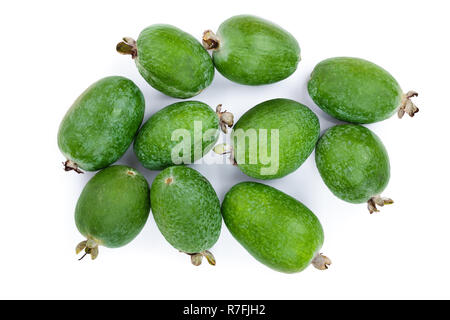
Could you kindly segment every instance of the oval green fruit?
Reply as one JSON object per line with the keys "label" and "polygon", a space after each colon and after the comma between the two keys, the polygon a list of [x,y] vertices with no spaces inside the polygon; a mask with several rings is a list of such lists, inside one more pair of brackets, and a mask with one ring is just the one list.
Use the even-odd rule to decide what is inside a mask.
{"label": "oval green fruit", "polygon": [[171,25],[157,24],[146,28],[140,34],[137,42],[130,38],[124,38],[122,42],[117,45],[117,52],[124,54],[130,54],[133,58],[140,73],[143,77],[152,87],[169,96],[183,99],[192,97],[199,94],[203,90],[210,85],[214,76],[214,68],[211,57],[208,53],[196,39],[189,34]]}
{"label": "oval green fruit", "polygon": [[380,193],[384,190],[389,181],[390,175],[390,165],[388,155],[386,150],[380,139],[372,132],[368,129],[362,126],[348,124],[335,126],[327,130],[318,142],[316,149],[316,164],[321,176],[328,187],[338,198],[351,203],[362,203],[367,202],[370,213],[378,212],[376,205],[382,206],[394,202],[390,199],[380,197]]}
{"label": "oval green fruit", "polygon": [[213,57],[214,65],[221,74],[230,80],[239,83],[249,85],[260,85],[274,83],[282,80],[294,73],[300,60],[300,49],[297,41],[290,33],[269,21],[251,15],[239,15],[224,21],[220,26],[216,34],[209,30],[204,32],[203,41],[205,48],[213,50]]}
{"label": "oval green fruit", "polygon": [[212,149],[218,138],[219,134],[219,125],[226,133],[226,126],[233,126],[233,117],[230,113],[221,111],[221,105],[218,106],[215,113],[210,107],[204,103],[196,101],[185,101],[170,105],[155,113],[143,126],[138,134],[134,144],[134,151],[142,165],[151,170],[160,170],[173,165],[183,163],[188,164],[200,159],[205,154]]}
{"label": "oval green fruit", "polygon": [[145,225],[150,211],[150,190],[146,179],[136,170],[126,166],[119,165],[109,167],[97,173],[87,184],[83,190],[76,205],[75,216],[76,225],[81,234],[87,239],[77,246],[77,254],[84,249],[86,254],[91,254],[92,259],[97,258],[99,245],[111,248],[116,248],[126,245],[136,237]]}
{"label": "oval green fruit", "polygon": [[214,266],[215,262],[213,255],[208,251],[218,240],[220,233],[222,220],[220,212],[220,202],[215,191],[206,178],[192,168],[182,166],[168,167],[157,175],[151,187],[152,210],[155,221],[159,229],[167,241],[175,248],[190,255],[193,265],[200,265],[203,256],[207,258],[208,262]]}
{"label": "oval green fruit", "polygon": [[322,110],[337,119],[354,123],[371,123],[381,121],[390,117],[397,111],[400,118],[407,112],[411,117],[419,111],[410,99],[418,94],[413,91],[404,94],[396,80],[386,70],[371,62],[357,58],[339,57],[325,60],[319,63],[314,69],[308,84],[308,90],[311,97]]}
{"label": "oval green fruit", "polygon": [[325,270],[331,262],[328,258],[319,254],[324,238],[322,226],[316,216],[303,204],[286,194],[274,188],[263,184],[252,182],[243,182],[232,187],[225,196],[222,206],[222,214],[227,228],[240,244],[256,259],[267,266],[278,271],[289,273],[300,272],[312,263],[317,269]]}
{"label": "oval green fruit", "polygon": [[284,177],[298,169],[312,152],[320,134],[320,127],[318,118],[309,108],[295,101],[287,99],[274,99],[259,104],[248,111],[240,118],[234,127],[232,135],[234,161],[245,174],[251,177],[264,180]]}
{"label": "oval green fruit", "polygon": [[89,171],[95,171],[106,167],[118,160],[126,151],[132,142],[143,119],[145,108],[145,100],[139,88],[130,80],[123,77],[115,76],[102,79],[92,85],[80,95],[66,114],[60,125],[58,135],[58,147],[67,159],[65,166],[66,171],[73,170],[81,174],[80,168]]}

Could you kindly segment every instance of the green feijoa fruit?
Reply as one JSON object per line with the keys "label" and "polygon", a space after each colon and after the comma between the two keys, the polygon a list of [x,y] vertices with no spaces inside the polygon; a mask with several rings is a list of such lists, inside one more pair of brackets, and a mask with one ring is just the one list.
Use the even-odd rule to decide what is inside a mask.
{"label": "green feijoa fruit", "polygon": [[145,225],[150,211],[150,190],[146,179],[136,170],[127,166],[117,165],[104,169],[96,174],[87,184],[83,190],[76,205],[75,216],[76,225],[81,234],[87,238],[76,247],[77,254],[84,250],[85,254],[90,254],[93,260],[98,256],[98,247],[103,246],[111,248],[116,248],[126,245],[136,237]]}
{"label": "green feijoa fruit", "polygon": [[[295,101],[287,99],[274,99],[259,104],[248,111],[240,118],[234,127],[232,135],[232,157],[243,173],[251,177],[265,180],[283,177],[297,170],[312,152],[320,134],[320,127],[318,118],[309,108]],[[220,146],[214,150],[220,152]]]}
{"label": "green feijoa fruit", "polygon": [[80,95],[66,114],[60,125],[58,135],[58,144],[59,148],[66,158],[65,167],[66,172],[72,170],[82,174],[81,169],[89,171],[95,171],[106,167],[118,160],[126,151],[132,142],[138,130],[143,119],[145,107],[145,100],[140,90],[131,80],[118,76],[103,78],[92,85]]}
{"label": "green feijoa fruit", "polygon": [[201,264],[202,257],[206,257],[210,264],[215,265],[215,259],[209,250],[217,241],[220,234],[222,220],[220,212],[220,202],[215,191],[206,178],[192,168],[181,166],[168,167],[157,175],[151,187],[151,194],[152,210],[155,221],[159,229],[167,241],[175,248],[191,256],[191,262],[195,265]]}
{"label": "green feijoa fruit", "polygon": [[130,38],[125,38],[117,46],[117,52],[124,54],[130,54],[135,61],[137,67],[140,73],[143,77],[152,87],[169,96],[183,99],[195,96],[211,84],[214,76],[214,68],[211,57],[206,50],[202,47],[201,43],[189,34],[171,25],[157,24],[146,28],[140,34],[137,41]]}
{"label": "green feijoa fruit", "polygon": [[233,114],[221,111],[221,105],[218,106],[215,113],[207,104],[196,101],[185,101],[173,104],[166,107],[154,114],[143,126],[138,134],[134,144],[134,150],[140,162],[147,168],[151,170],[160,170],[173,165],[193,163],[203,157],[203,155],[210,151],[217,141],[219,134],[219,126],[225,133],[227,130],[227,126],[233,126]]}
{"label": "green feijoa fruit", "polygon": [[371,62],[357,58],[339,57],[325,60],[319,63],[314,69],[308,84],[308,90],[311,97],[321,109],[330,115],[340,120],[355,123],[371,123],[381,121],[391,117],[396,111],[401,119],[406,112],[412,117],[420,110],[412,103],[411,98],[418,95],[414,90],[404,94],[396,80],[386,70]]}
{"label": "green feijoa fruit", "polygon": [[222,206],[222,214],[227,228],[238,242],[256,259],[267,266],[281,272],[290,273],[299,272],[305,269],[308,265],[313,264],[317,269],[326,270],[332,261],[319,253],[323,243],[324,238],[322,226],[316,216],[303,204],[290,196],[274,188],[263,184],[252,182],[242,182],[232,187],[225,196]]}
{"label": "green feijoa fruit", "polygon": [[300,60],[300,48],[295,38],[288,32],[272,22],[251,15],[239,15],[224,21],[220,26],[216,35],[210,30],[205,31],[203,38],[204,48],[213,50],[213,60],[216,68],[225,77],[235,82],[248,85],[260,85],[274,83],[282,80],[294,73]]}
{"label": "green feijoa fruit", "polygon": [[367,202],[370,213],[378,212],[376,205],[382,206],[394,202],[390,199],[381,197],[380,194],[388,184],[390,176],[390,165],[388,155],[386,150],[380,139],[371,131],[363,126],[349,124],[335,126],[327,130],[320,139],[316,148],[316,164],[321,176],[328,187],[338,198],[351,203],[362,203]]}

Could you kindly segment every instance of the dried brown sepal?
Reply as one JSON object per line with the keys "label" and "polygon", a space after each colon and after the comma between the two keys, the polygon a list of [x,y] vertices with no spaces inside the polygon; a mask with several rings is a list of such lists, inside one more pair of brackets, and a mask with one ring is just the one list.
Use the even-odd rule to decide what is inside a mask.
{"label": "dried brown sepal", "polygon": [[238,165],[235,157],[234,149],[232,149],[230,155],[230,159],[231,163],[233,166],[237,166]]}
{"label": "dried brown sepal", "polygon": [[230,154],[230,160],[232,165],[237,166],[237,163],[235,159],[234,151],[233,147],[229,145],[224,143],[225,144],[220,144],[215,146],[213,149],[213,151],[217,154],[221,155]]}
{"label": "dried brown sepal", "polygon": [[86,248],[87,241],[83,241],[79,243],[76,247],[76,253],[77,255]]}
{"label": "dried brown sepal", "polygon": [[83,174],[84,172],[80,169],[79,169],[78,165],[74,162],[70,160],[68,160],[64,162],[61,163],[64,165],[64,169],[66,172],[73,171],[77,172],[79,174]]}
{"label": "dried brown sepal", "polygon": [[88,239],[87,242],[87,247],[92,249],[97,247],[98,246],[98,242],[96,240],[92,239]]}
{"label": "dried brown sepal", "polygon": [[127,55],[131,55],[134,60],[138,55],[137,47],[137,43],[133,38],[129,37],[124,37],[122,42],[119,42],[116,47],[116,51],[121,54]]}
{"label": "dried brown sepal", "polygon": [[203,45],[206,50],[216,50],[219,48],[220,44],[220,40],[212,30],[206,30],[203,34],[202,41]]}
{"label": "dried brown sepal", "polygon": [[98,246],[96,247],[91,249],[90,256],[91,254],[91,259],[94,260],[98,257],[99,251]]}
{"label": "dried brown sepal", "polygon": [[202,262],[203,256],[201,253],[197,253],[195,254],[189,254],[191,257],[191,263],[195,266],[200,266]]}
{"label": "dried brown sepal", "polygon": [[401,104],[398,110],[398,117],[401,119],[405,114],[405,113],[409,115],[410,117],[414,117],[415,114],[419,112],[419,108],[411,101],[411,98],[419,96],[418,95],[418,93],[414,91],[409,91],[409,92],[403,95]]}
{"label": "dried brown sepal", "polygon": [[219,104],[216,108],[216,114],[218,115],[220,123],[220,127],[223,133],[224,132],[226,134],[228,132],[227,127],[230,128],[234,125],[234,117],[232,113],[226,111],[226,110],[222,112],[222,104]]}
{"label": "dried brown sepal", "polygon": [[327,270],[332,263],[330,259],[322,254],[323,253],[320,253],[316,255],[316,257],[312,260],[311,264],[316,268],[320,270]]}
{"label": "dried brown sepal", "polygon": [[231,153],[232,149],[233,148],[229,145],[224,143],[223,144],[219,144],[214,147],[213,150],[216,154],[222,155]]}
{"label": "dried brown sepal", "polygon": [[388,198],[382,197],[379,195],[377,195],[368,200],[367,205],[368,205],[368,209],[370,213],[371,214],[375,212],[379,212],[377,206],[383,207],[385,205],[393,204],[394,202],[392,199]]}
{"label": "dried brown sepal", "polygon": [[201,253],[207,260],[210,265],[214,266],[216,265],[216,261],[214,256],[210,251],[206,250]]}

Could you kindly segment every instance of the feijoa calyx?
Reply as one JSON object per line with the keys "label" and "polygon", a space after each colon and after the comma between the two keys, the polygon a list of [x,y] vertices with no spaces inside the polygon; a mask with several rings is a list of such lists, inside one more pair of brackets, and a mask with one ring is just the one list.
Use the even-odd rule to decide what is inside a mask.
{"label": "feijoa calyx", "polygon": [[324,60],[315,67],[308,84],[308,90],[311,97],[321,109],[336,119],[354,123],[371,123],[381,121],[391,117],[396,111],[401,119],[405,113],[413,117],[419,110],[410,99],[417,96],[417,92],[411,91],[404,93],[394,77],[378,65],[363,59],[346,57],[338,57]]}
{"label": "feijoa calyx", "polygon": [[152,212],[156,223],[163,236],[175,248],[191,256],[191,262],[195,265],[200,265],[204,256],[210,264],[215,265],[215,258],[209,250],[218,240],[220,233],[222,220],[220,212],[220,202],[215,191],[207,179],[193,169],[185,166],[172,166],[161,171],[152,183],[151,192]]}
{"label": "feijoa calyx", "polygon": [[299,168],[313,151],[320,133],[320,127],[318,118],[308,107],[295,101],[287,99],[272,99],[259,104],[248,111],[239,119],[235,125],[231,136],[232,142],[231,151],[221,145],[217,146],[214,151],[218,153],[224,153],[230,151],[232,155],[232,161],[239,167],[242,172],[251,177],[264,180],[281,178],[293,172]]}
{"label": "feijoa calyx", "polygon": [[157,24],[148,27],[142,31],[136,41],[129,37],[125,38],[117,46],[117,51],[122,54],[129,54],[134,60],[139,71],[142,76],[152,87],[169,96],[183,99],[192,97],[199,94],[203,90],[210,85],[214,76],[214,67],[210,56],[206,50],[202,47],[201,43],[189,34],[171,25]]}
{"label": "feijoa calyx", "polygon": [[60,125],[58,135],[58,147],[68,160],[64,163],[66,172],[72,170],[82,174],[81,169],[88,171],[95,171],[106,167],[118,160],[126,151],[132,142],[143,119],[145,107],[145,101],[141,91],[131,80],[117,75],[99,80],[83,92],[73,104],[66,114]]}
{"label": "feijoa calyx", "polygon": [[92,259],[97,258],[99,245],[111,248],[117,248],[126,245],[138,235],[146,223],[150,210],[150,190],[146,179],[136,170],[127,166],[117,165],[106,168],[99,172],[87,183],[78,200],[75,211],[75,220],[78,230],[86,239],[76,246],[76,254],[85,249],[85,254],[90,254]]}
{"label": "feijoa calyx", "polygon": [[232,187],[225,196],[222,206],[222,214],[227,228],[238,242],[256,259],[267,266],[278,271],[288,273],[300,272],[311,264],[321,270],[327,269],[331,262],[327,257],[323,256],[320,252],[324,239],[323,229],[317,217],[302,203],[288,195],[272,187],[260,183],[250,182],[242,182]]}
{"label": "feijoa calyx", "polygon": [[369,213],[378,212],[377,205],[382,206],[393,203],[392,199],[380,197],[380,195],[387,185],[390,177],[390,167],[389,158],[386,150],[380,139],[371,130],[359,125],[348,124],[335,126],[327,130],[320,139],[316,148],[316,164],[322,178],[325,183],[335,196],[343,200],[352,203],[363,203],[367,202]]}
{"label": "feijoa calyx", "polygon": [[249,85],[260,85],[278,82],[290,76],[295,71],[300,60],[300,48],[295,38],[288,32],[272,22],[250,15],[240,15],[229,18],[221,24],[216,34],[210,30],[204,31],[203,42],[205,48],[212,51],[214,65],[221,74],[230,80],[239,83]]}
{"label": "feijoa calyx", "polygon": [[168,106],[157,112],[143,125],[136,138],[134,145],[134,151],[137,157],[144,167],[151,170],[160,170],[173,165],[186,164],[193,163],[203,157],[207,152],[211,150],[218,140],[220,127],[226,133],[228,127],[233,126],[233,114],[222,110],[221,104],[216,108],[216,112],[206,104],[198,101],[182,101]]}

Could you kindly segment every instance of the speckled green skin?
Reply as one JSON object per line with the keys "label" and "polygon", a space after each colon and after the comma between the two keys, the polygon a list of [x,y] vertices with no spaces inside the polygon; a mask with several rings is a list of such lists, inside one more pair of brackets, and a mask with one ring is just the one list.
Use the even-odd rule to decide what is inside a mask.
{"label": "speckled green skin", "polygon": [[258,162],[250,165],[249,156],[250,145],[247,140],[245,147],[245,164],[238,161],[238,165],[242,172],[251,177],[266,180],[284,177],[298,169],[312,152],[319,137],[320,133],[320,125],[317,116],[307,107],[295,101],[287,99],[274,99],[259,104],[248,111],[241,117],[234,127],[232,138],[234,143],[235,155],[242,152],[235,136],[238,129],[242,129],[246,131],[250,129],[255,129],[257,133],[259,129],[267,129],[267,151],[270,155],[271,145],[271,129],[279,129],[279,168],[277,174],[261,175],[261,168],[271,166],[266,164],[261,163],[260,154],[260,141],[258,133]]}
{"label": "speckled green skin", "polygon": [[78,230],[87,238],[96,240],[100,246],[101,245],[112,248],[124,246],[135,238],[143,228],[147,220],[150,210],[150,192],[148,184],[145,178],[136,170],[129,167],[118,165],[109,167],[97,173],[87,184],[83,190],[78,200],[75,212],[75,219]]}
{"label": "speckled green skin", "polygon": [[138,55],[135,61],[139,71],[146,81],[154,88],[169,96],[179,98],[189,98],[199,94],[204,89],[209,86],[213,79],[214,75],[214,68],[211,57],[199,42],[189,34],[173,26],[160,24],[150,26],[142,31],[137,41],[137,47]]}
{"label": "speckled green skin", "polygon": [[[201,102],[195,101],[186,101],[173,104],[166,107],[154,114],[143,126],[138,134],[134,144],[134,150],[140,162],[147,168],[151,170],[160,170],[170,166],[174,165],[171,158],[171,153],[174,147],[182,141],[182,137],[175,141],[172,141],[172,133],[178,129],[184,129],[189,132],[191,140],[191,164],[202,157],[195,154],[194,144],[201,146],[204,153],[209,152],[217,141],[219,134],[219,119],[216,113],[207,105]],[[194,134],[194,121],[198,121],[202,123],[202,130],[201,134]],[[216,130],[214,135],[205,134],[209,129],[212,134]]]}
{"label": "speckled green skin", "polygon": [[102,79],[92,85],[83,93],[79,97],[65,115],[59,128],[58,137],[58,146],[67,159],[74,161],[82,170],[93,171],[104,168],[118,160],[126,151],[133,140],[143,119],[145,107],[144,97],[139,89],[132,81],[123,77],[115,76]]}
{"label": "speckled green skin", "polygon": [[229,231],[246,250],[260,262],[275,270],[287,273],[299,272],[305,269],[319,252],[324,240],[323,230],[318,219],[310,210],[297,200],[274,188],[263,184],[252,182],[244,182],[233,186],[226,195],[222,204],[222,214]]}
{"label": "speckled green skin", "polygon": [[227,78],[235,82],[248,85],[260,85],[274,83],[289,77],[295,71],[300,60],[300,49],[297,41],[292,35],[278,26],[266,20],[257,17],[246,15],[239,15],[231,18],[223,22],[220,26],[217,33],[220,43],[219,48],[213,52],[213,58],[214,64],[219,72]]}
{"label": "speckled green skin", "polygon": [[162,171],[155,179],[151,187],[151,192],[152,210],[157,226],[165,238],[172,246],[181,251],[188,253],[198,253],[211,248],[218,240],[220,233],[222,220],[220,212],[220,202],[213,188],[206,178],[196,171],[188,167],[178,166],[176,167],[170,167]]}
{"label": "speckled green skin", "polygon": [[384,120],[392,116],[396,111],[401,103],[403,93],[398,83],[387,71],[376,65],[368,61],[356,58],[339,57],[325,60],[321,62],[317,65],[312,73],[311,78],[308,84],[308,90],[311,97],[314,101],[323,111],[340,120],[355,123],[371,123]]}
{"label": "speckled green skin", "polygon": [[316,164],[325,183],[334,194],[341,199],[351,203],[361,203],[366,202],[372,197],[381,193],[388,184],[390,176],[390,167],[388,155],[384,146],[378,137],[368,129],[362,126],[361,125],[339,125],[328,129],[318,142],[316,149]]}

